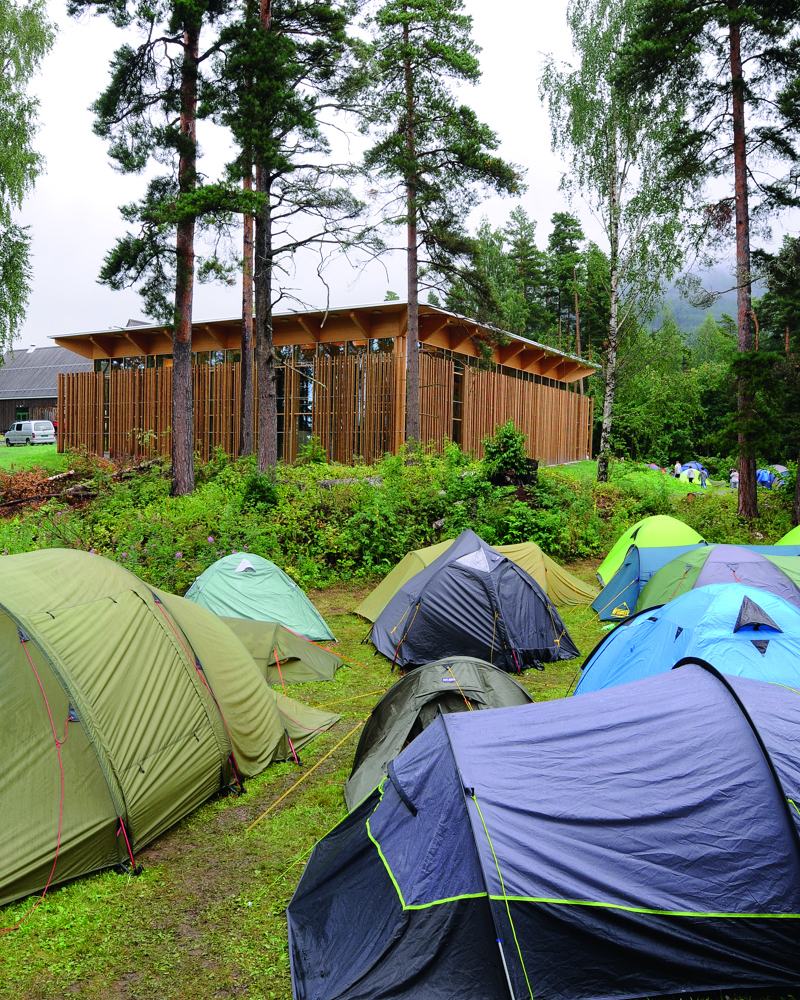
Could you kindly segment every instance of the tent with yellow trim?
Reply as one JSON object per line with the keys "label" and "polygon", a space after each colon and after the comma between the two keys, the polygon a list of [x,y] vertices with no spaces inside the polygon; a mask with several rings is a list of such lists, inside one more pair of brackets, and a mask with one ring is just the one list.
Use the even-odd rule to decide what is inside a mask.
{"label": "tent with yellow trim", "polygon": [[700,534],[684,522],[667,515],[653,515],[639,521],[621,535],[597,570],[598,579],[603,586],[607,585],[622,565],[629,550],[634,543],[640,548],[689,546],[705,543]]}
{"label": "tent with yellow trim", "polygon": [[721,673],[696,660],[664,673],[574,698],[524,706],[440,715],[393,761],[383,782],[315,847],[287,910],[293,994],[299,1000],[508,1000],[624,1000],[641,997],[764,993],[785,996],[800,986],[800,758],[796,751],[800,720],[800,698],[794,689]]}
{"label": "tent with yellow trim", "polygon": [[[588,605],[597,597],[597,588],[583,582],[545,554],[535,542],[524,542],[507,545],[495,546],[496,550],[514,562],[529,574],[556,605]],[[354,611],[362,617],[374,622],[400,588],[444,553],[453,543],[454,539],[448,539],[437,544],[409,552]]]}

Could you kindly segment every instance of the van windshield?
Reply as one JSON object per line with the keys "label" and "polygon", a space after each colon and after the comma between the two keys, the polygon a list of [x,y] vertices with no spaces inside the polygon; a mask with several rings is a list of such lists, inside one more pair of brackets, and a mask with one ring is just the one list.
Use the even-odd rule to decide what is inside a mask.
{"label": "van windshield", "polygon": [[49,422],[36,422],[34,425],[34,430],[42,432],[49,431],[53,430],[53,425]]}

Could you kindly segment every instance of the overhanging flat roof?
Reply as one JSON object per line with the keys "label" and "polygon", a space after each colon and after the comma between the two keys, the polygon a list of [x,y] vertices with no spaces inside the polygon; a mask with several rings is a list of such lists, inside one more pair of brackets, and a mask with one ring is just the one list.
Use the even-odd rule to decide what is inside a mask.
{"label": "overhanging flat roof", "polygon": [[[273,315],[273,338],[276,347],[403,337],[407,330],[407,306],[405,302],[391,301],[336,309],[278,312]],[[57,344],[91,360],[172,354],[172,334],[165,326],[151,325],[52,336]],[[503,330],[509,343],[492,347],[495,362],[504,366],[564,382],[572,382],[596,373],[598,366],[589,361]],[[449,350],[468,357],[481,357],[478,342],[487,340],[495,329],[475,320],[426,304],[419,307],[419,339],[422,344]],[[241,316],[230,318],[194,322],[192,330],[192,350],[197,351],[237,350],[241,348]]]}

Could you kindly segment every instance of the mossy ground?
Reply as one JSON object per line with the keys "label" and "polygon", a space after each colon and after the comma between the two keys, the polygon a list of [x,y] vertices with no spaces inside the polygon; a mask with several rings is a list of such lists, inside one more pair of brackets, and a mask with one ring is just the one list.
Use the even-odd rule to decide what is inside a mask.
{"label": "mossy ground", "polygon": [[[303,754],[302,765],[277,763],[249,782],[246,796],[214,799],[140,853],[145,872],[137,879],[108,872],[82,878],[49,892],[44,902],[17,930],[0,936],[0,995],[4,998],[54,1000],[72,995],[105,1000],[122,997],[138,1000],[197,1000],[244,995],[252,1000],[289,1000],[291,993],[284,912],[313,844],[345,815],[342,787],[349,773],[358,737],[357,730],[248,833],[247,827],[365,718],[380,695],[396,678],[387,660],[362,641],[369,625],[350,612],[371,588],[370,583],[338,584],[310,595],[340,641],[336,650],[353,662],[341,667],[332,683],[291,686],[287,693],[314,705],[329,705],[343,717],[334,729],[318,738]],[[583,657],[524,674],[522,681],[538,701],[565,696]],[[603,633],[586,608],[561,608],[564,621],[584,656]],[[13,925],[32,905],[31,899],[0,909],[0,924]],[[571,566],[585,580],[592,581],[596,560]]]}

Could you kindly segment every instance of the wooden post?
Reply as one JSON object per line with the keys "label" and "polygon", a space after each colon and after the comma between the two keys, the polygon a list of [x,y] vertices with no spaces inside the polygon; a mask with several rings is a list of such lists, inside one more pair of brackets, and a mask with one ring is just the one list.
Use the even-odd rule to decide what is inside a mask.
{"label": "wooden post", "polygon": [[394,341],[393,359],[394,363],[393,382],[393,410],[391,447],[394,455],[400,451],[405,441],[406,409],[407,338],[405,331],[405,322],[403,322]]}

